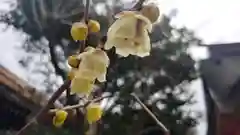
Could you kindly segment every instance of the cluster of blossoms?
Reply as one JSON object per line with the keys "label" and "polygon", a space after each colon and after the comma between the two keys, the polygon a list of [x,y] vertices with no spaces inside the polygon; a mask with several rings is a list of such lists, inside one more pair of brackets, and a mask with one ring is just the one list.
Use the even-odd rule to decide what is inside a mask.
{"label": "cluster of blossoms", "polygon": [[[109,59],[104,49],[108,50],[115,47],[117,54],[123,57],[126,57],[130,55],[133,55],[141,57],[150,56],[151,46],[149,35],[152,31],[153,23],[155,23],[159,17],[160,12],[158,8],[153,4],[147,4],[149,5],[144,5],[140,11],[123,11],[115,15],[116,21],[109,27],[107,34],[107,40],[103,47],[98,47],[94,48],[89,46],[85,48],[83,52],[73,55],[68,58],[68,64],[72,67],[68,74],[69,79],[72,81],[70,86],[71,92],[76,94],[81,95],[89,99],[91,93],[92,93],[94,85],[96,80],[100,82],[105,82],[106,80],[107,69],[110,63]],[[100,31],[100,24],[95,20],[88,20],[87,23],[84,21],[77,22],[72,24],[71,32],[72,38],[76,41],[85,41],[89,33],[96,33]],[[102,117],[103,111],[98,103],[91,103],[86,106],[85,110],[85,114],[87,121],[91,124],[97,121]],[[61,110],[57,110],[53,119],[53,124],[58,127],[62,126],[68,115],[67,111]]]}

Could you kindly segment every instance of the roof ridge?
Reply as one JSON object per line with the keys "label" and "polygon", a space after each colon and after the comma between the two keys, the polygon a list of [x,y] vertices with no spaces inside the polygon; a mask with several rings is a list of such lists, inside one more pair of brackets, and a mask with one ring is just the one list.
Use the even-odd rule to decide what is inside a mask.
{"label": "roof ridge", "polygon": [[48,99],[48,98],[47,94],[40,91],[35,88],[27,83],[27,82],[22,79],[15,74],[10,71],[4,67],[5,66],[0,65],[0,82],[4,83],[6,85],[12,89],[14,93],[15,93],[20,96],[24,97],[25,99],[30,101],[31,102],[36,105],[43,106],[47,103]]}
{"label": "roof ridge", "polygon": [[240,45],[240,42],[230,42],[228,43],[220,43],[206,44],[201,44],[198,46],[211,47],[217,47],[225,45],[229,45],[227,46],[232,45]]}

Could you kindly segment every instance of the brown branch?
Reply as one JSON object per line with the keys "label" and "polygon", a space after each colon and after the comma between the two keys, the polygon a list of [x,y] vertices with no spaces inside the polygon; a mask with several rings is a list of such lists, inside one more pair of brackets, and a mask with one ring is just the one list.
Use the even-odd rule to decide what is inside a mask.
{"label": "brown branch", "polygon": [[64,104],[69,105],[71,101],[70,101],[72,97],[71,96],[71,89],[69,88],[67,88],[65,92],[66,92],[66,103]]}
{"label": "brown branch", "polygon": [[51,106],[60,96],[70,85],[71,81],[70,80],[66,80],[62,86],[60,87],[59,88],[51,97],[48,102],[35,116],[36,117],[34,117],[21,129],[15,134],[17,135],[23,135],[23,133],[28,127],[39,119],[40,119],[40,118]]}
{"label": "brown branch", "polygon": [[[89,16],[90,1],[91,0],[85,0],[86,2],[84,13],[83,20],[86,24],[88,24]],[[87,39],[81,42],[80,43],[80,53],[83,52],[86,46],[86,40],[88,39],[88,35],[87,38]]]}
{"label": "brown branch", "polygon": [[133,96],[133,97],[143,108],[149,115],[149,116],[153,117],[152,118],[160,128],[164,131],[165,135],[170,135],[170,134],[169,130],[165,127],[163,123],[160,122],[157,118],[146,106],[138,97],[137,95],[133,93],[133,94],[130,95]]}

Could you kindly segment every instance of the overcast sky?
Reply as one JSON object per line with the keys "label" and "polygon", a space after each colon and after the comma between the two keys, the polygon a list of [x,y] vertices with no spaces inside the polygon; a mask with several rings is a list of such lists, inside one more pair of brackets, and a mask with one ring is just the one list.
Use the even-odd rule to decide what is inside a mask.
{"label": "overcast sky", "polygon": [[[207,44],[215,43],[232,42],[238,42],[240,39],[240,21],[237,17],[240,13],[240,0],[159,0],[161,8],[164,13],[168,13],[171,9],[176,8],[178,9],[177,17],[173,20],[173,24],[179,27],[186,26],[190,29],[194,30],[197,36],[201,39]],[[16,60],[19,54],[17,53],[16,48],[21,42],[23,38],[22,34],[9,29],[8,30],[0,33],[0,58],[1,56],[0,63],[24,79],[27,79],[28,74],[26,70],[20,68]],[[204,104],[202,98],[202,94],[200,81],[197,81],[191,88],[197,91],[197,96],[196,96],[199,101],[195,108],[202,110],[204,110]],[[202,57],[206,55],[206,49],[193,48],[194,58]],[[7,5],[2,2],[6,0],[0,0],[0,10],[5,9],[5,10],[9,9]],[[201,131],[199,135],[203,135],[205,128],[205,124],[203,121],[200,129]],[[4,28],[4,25],[0,24],[0,28]]]}

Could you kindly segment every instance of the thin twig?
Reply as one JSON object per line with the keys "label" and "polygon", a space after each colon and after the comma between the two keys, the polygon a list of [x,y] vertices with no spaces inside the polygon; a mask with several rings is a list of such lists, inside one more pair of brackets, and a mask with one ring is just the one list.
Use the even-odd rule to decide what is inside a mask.
{"label": "thin twig", "polygon": [[133,94],[130,95],[134,97],[134,98],[143,108],[153,119],[160,128],[164,131],[165,135],[170,135],[169,130],[165,127],[163,123],[160,122],[157,118],[146,106],[138,97],[137,95],[133,93]]}
{"label": "thin twig", "polygon": [[84,20],[86,24],[88,23],[89,15],[90,4],[90,0],[86,0],[86,2],[84,14]]}
{"label": "thin twig", "polygon": [[66,101],[67,105],[68,105],[70,98],[71,94],[71,90],[72,89],[68,88],[66,90]]}
{"label": "thin twig", "polygon": [[133,9],[137,10],[141,10],[142,6],[145,1],[146,0],[140,0],[134,5]]}
{"label": "thin twig", "polygon": [[[70,110],[78,108],[82,108],[85,107],[91,103],[98,102],[106,98],[111,97],[111,95],[106,95],[108,96],[99,97],[89,101],[87,103],[83,104],[78,104],[70,106],[67,106],[63,108],[61,108],[61,110]],[[59,109],[52,109],[48,112],[53,113],[59,110]]]}
{"label": "thin twig", "polygon": [[[85,0],[86,2],[84,3],[86,3],[84,12],[83,21],[87,24],[88,24],[89,16],[90,1],[91,0]],[[88,36],[87,36],[86,40],[83,40],[85,41],[80,42],[80,53],[83,52],[86,46],[86,41],[87,40]]]}
{"label": "thin twig", "polygon": [[22,128],[15,134],[17,135],[23,135],[24,131],[32,124],[38,120],[49,108],[60,96],[69,86],[71,82],[70,80],[66,80],[63,85],[62,84],[60,88],[59,86],[59,88],[51,97],[48,102],[34,117]]}

